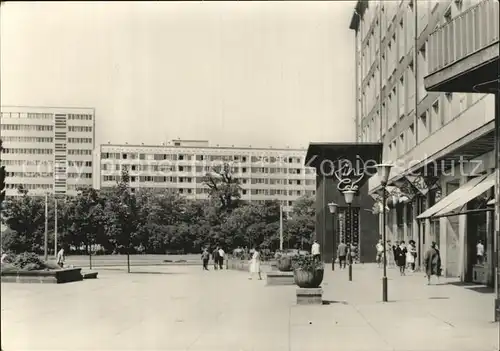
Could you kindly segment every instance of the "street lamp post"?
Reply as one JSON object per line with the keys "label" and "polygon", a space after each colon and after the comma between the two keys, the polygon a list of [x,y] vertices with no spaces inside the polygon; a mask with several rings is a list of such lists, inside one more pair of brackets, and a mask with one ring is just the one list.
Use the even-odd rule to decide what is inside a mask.
{"label": "street lamp post", "polygon": [[335,252],[336,248],[335,235],[335,226],[336,220],[335,215],[337,211],[338,206],[336,203],[332,202],[328,204],[329,212],[331,213],[333,218],[332,237],[332,244],[333,248],[332,255],[332,271],[334,271],[335,261]]}
{"label": "street lamp post", "polygon": [[352,281],[352,269],[353,261],[352,254],[353,256],[352,247],[352,239],[353,235],[352,226],[353,219],[352,212],[352,204],[356,191],[352,190],[346,190],[342,193],[344,194],[345,202],[347,203],[348,207],[348,212],[350,220],[349,227],[348,225],[349,241],[349,245],[348,249],[349,255],[349,267],[348,269],[349,281]]}
{"label": "street lamp post", "polygon": [[382,288],[382,292],[383,302],[388,302],[388,294],[387,271],[387,259],[386,250],[387,252],[386,239],[386,188],[392,166],[393,165],[387,164],[380,164],[376,166],[382,187],[383,192],[382,197],[383,229],[383,239],[382,237],[383,245],[383,269]]}

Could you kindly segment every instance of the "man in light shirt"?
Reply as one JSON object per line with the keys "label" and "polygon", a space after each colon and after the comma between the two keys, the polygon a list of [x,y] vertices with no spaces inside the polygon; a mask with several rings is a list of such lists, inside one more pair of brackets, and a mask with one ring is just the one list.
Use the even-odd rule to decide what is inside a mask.
{"label": "man in light shirt", "polygon": [[481,264],[480,265],[484,263],[484,245],[482,244],[482,240],[479,240],[479,241],[476,247],[477,263],[477,264]]}
{"label": "man in light shirt", "polygon": [[348,252],[348,246],[344,243],[341,242],[338,246],[337,249],[337,256],[339,260],[339,265],[340,269],[345,268],[346,268],[346,260]]}
{"label": "man in light shirt", "polygon": [[314,243],[312,245],[311,249],[311,253],[314,259],[318,260],[319,262],[320,258],[320,246],[316,239],[315,241],[314,239]]}
{"label": "man in light shirt", "polygon": [[220,247],[218,251],[219,257],[219,269],[223,270],[223,266],[225,255],[225,254],[224,250]]}

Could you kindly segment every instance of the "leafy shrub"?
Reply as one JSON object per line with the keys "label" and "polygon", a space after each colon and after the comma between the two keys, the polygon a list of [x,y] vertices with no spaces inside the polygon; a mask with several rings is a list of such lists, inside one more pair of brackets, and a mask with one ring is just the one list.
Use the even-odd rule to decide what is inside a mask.
{"label": "leafy shrub", "polygon": [[322,262],[313,256],[309,254],[305,255],[296,255],[292,257],[292,266],[294,270],[296,269],[300,269],[309,271],[313,271],[317,270],[324,269],[324,266]]}
{"label": "leafy shrub", "polygon": [[28,270],[38,270],[46,268],[44,262],[40,259],[38,255],[34,253],[25,252],[16,256],[13,265],[19,268],[19,269]]}
{"label": "leafy shrub", "polygon": [[4,272],[14,272],[18,271],[18,268],[11,263],[5,263],[1,264],[1,271]]}
{"label": "leafy shrub", "polygon": [[9,251],[8,251],[3,254],[5,254],[5,258],[3,259],[3,263],[10,263],[14,262],[16,256],[13,252]]}

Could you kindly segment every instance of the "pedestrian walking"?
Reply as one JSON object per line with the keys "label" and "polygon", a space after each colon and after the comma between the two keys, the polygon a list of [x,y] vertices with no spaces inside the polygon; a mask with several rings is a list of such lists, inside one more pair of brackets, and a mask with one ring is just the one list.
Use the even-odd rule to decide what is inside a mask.
{"label": "pedestrian walking", "polygon": [[220,247],[218,251],[218,255],[219,257],[218,259],[219,263],[219,267],[222,271],[223,267],[223,265],[225,257],[225,253],[223,249]]}
{"label": "pedestrian walking", "polygon": [[316,241],[318,240],[314,240],[314,242],[312,245],[311,250],[311,254],[315,260],[319,261],[321,260],[320,251],[320,244]]}
{"label": "pedestrian walking", "polygon": [[485,251],[484,246],[482,242],[482,240],[479,240],[477,245],[476,246],[476,253],[477,263],[478,265],[482,265],[484,262],[484,253]]}
{"label": "pedestrian walking", "polygon": [[260,268],[260,253],[257,247],[255,248],[254,248],[252,257],[249,263],[249,269],[250,273],[249,280],[253,279],[254,274],[258,274],[259,280],[262,280]]}
{"label": "pedestrian walking", "polygon": [[357,263],[357,247],[353,244],[352,243],[349,245],[348,256],[348,260],[349,264],[352,264]]}
{"label": "pedestrian walking", "polygon": [[410,240],[407,249],[407,259],[406,259],[408,267],[411,273],[415,271],[416,260],[417,258],[417,253],[416,244],[414,240]]}
{"label": "pedestrian walking", "polygon": [[403,276],[405,275],[407,249],[404,241],[401,241],[399,246],[395,248],[394,253],[395,251],[395,260],[400,270],[400,275]]}
{"label": "pedestrian walking", "polygon": [[62,268],[64,267],[65,257],[65,255],[64,248],[61,248],[58,252],[56,257],[56,261],[57,265],[58,265]]}
{"label": "pedestrian walking", "polygon": [[380,268],[383,262],[384,247],[381,240],[380,239],[376,245],[376,261],[378,265],[379,269]]}
{"label": "pedestrian walking", "polygon": [[386,245],[387,264],[387,266],[392,267],[396,266],[395,265],[394,254],[394,248],[390,240],[387,240]]}
{"label": "pedestrian walking", "polygon": [[202,253],[201,257],[203,265],[203,270],[207,270],[208,272],[208,265],[210,257],[210,255],[207,248],[205,248]]}
{"label": "pedestrian walking", "polygon": [[441,274],[441,260],[440,253],[435,242],[432,242],[431,246],[426,252],[424,258],[424,263],[426,271],[426,275],[428,280],[428,285],[432,284],[431,283],[431,276],[434,275],[438,277],[438,281]]}
{"label": "pedestrian walking", "polygon": [[347,251],[348,249],[346,244],[341,242],[338,246],[337,251],[337,255],[339,259],[339,265],[340,269],[345,268],[346,268]]}
{"label": "pedestrian walking", "polygon": [[212,258],[214,266],[214,270],[216,270],[218,269],[219,261],[219,249],[217,246],[212,252]]}

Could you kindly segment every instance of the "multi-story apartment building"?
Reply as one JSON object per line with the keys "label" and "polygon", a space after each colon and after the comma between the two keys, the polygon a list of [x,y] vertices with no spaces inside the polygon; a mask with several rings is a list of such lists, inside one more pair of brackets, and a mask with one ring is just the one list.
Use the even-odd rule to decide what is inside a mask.
{"label": "multi-story apartment building", "polygon": [[4,150],[1,156],[1,164],[5,166],[7,175],[6,182],[6,196],[15,196],[19,194],[18,189],[22,187],[33,195],[42,195],[47,193],[75,195],[78,187],[92,187],[93,153],[95,136],[95,113],[93,108],[61,108],[43,107],[1,106],[1,134]]}
{"label": "multi-story apartment building", "polygon": [[99,189],[114,186],[120,178],[121,170],[126,166],[130,174],[130,184],[132,188],[150,188],[175,190],[190,199],[208,199],[209,188],[205,184],[206,175],[226,163],[230,164],[233,176],[238,179],[242,188],[242,201],[252,201],[279,200],[283,205],[285,211],[289,211],[293,205],[294,200],[305,195],[315,195],[315,169],[303,166],[306,150],[296,149],[269,149],[245,147],[229,147],[209,146],[208,141],[175,140],[164,145],[123,145],[103,144],[96,153],[94,164],[94,187]]}
{"label": "multi-story apartment building", "polygon": [[[356,60],[358,141],[383,142],[383,160],[394,164],[387,190],[394,205],[387,215],[386,230],[390,239],[408,241],[412,239],[417,242],[420,260],[432,241],[436,242],[441,251],[444,274],[461,278],[466,281],[491,282],[491,260],[493,253],[493,215],[487,204],[493,195],[494,178],[492,174],[494,167],[494,96],[460,90],[453,92],[426,91],[424,82],[437,61],[444,65],[451,63],[448,53],[471,53],[484,40],[483,35],[498,33],[498,17],[482,10],[476,11],[477,7],[486,2],[492,6],[489,11],[498,15],[498,0],[463,0],[431,1],[404,0],[400,1],[358,1],[350,24],[356,35]],[[459,33],[466,36],[467,40],[430,40],[436,32],[445,30],[448,34]],[[476,262],[476,245],[481,240],[486,248],[486,263]],[[370,181],[370,192],[377,198],[382,190],[378,178],[374,176]],[[437,52],[446,53],[444,61],[436,58]],[[463,25],[453,27],[448,24],[459,22]],[[484,21],[475,17],[484,15]]]}

